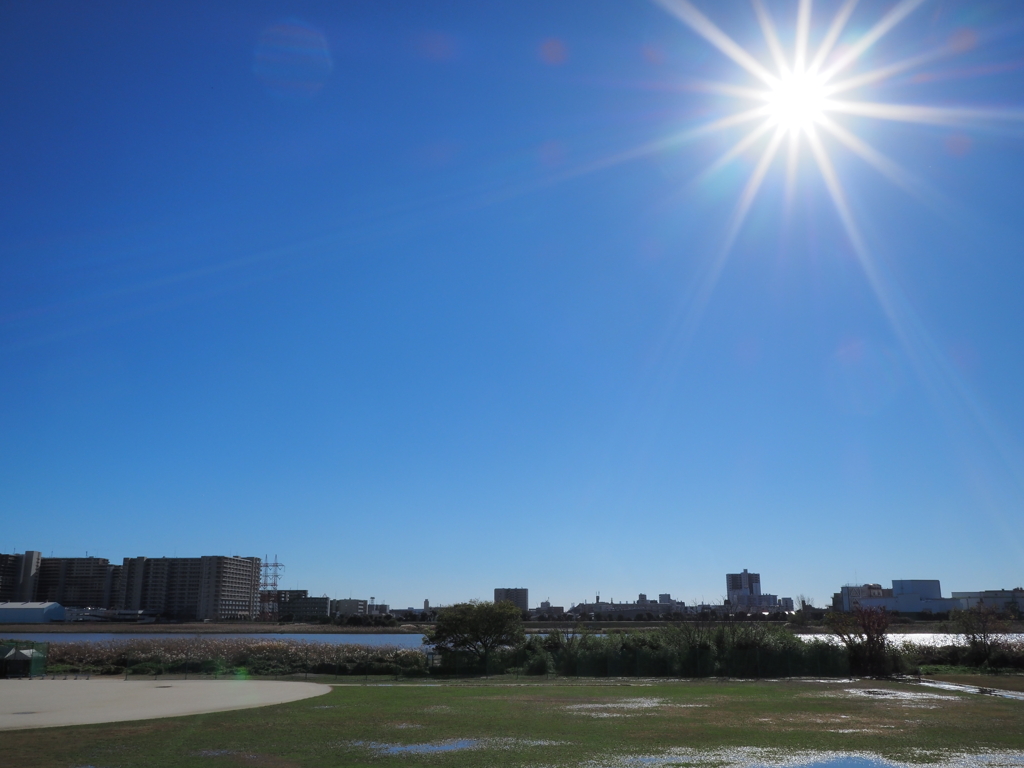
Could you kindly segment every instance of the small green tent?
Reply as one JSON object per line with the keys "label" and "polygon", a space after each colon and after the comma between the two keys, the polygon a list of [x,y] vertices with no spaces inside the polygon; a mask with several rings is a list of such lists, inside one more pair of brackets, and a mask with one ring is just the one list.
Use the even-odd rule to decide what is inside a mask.
{"label": "small green tent", "polygon": [[10,678],[42,675],[46,674],[46,661],[48,647],[46,643],[17,643],[15,644],[0,644],[0,678]]}

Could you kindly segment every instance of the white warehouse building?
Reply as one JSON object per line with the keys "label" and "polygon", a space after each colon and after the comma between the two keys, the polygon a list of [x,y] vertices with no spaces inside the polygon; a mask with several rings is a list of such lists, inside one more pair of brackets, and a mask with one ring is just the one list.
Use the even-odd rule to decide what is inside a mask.
{"label": "white warehouse building", "polygon": [[61,604],[54,602],[2,602],[0,606],[0,624],[28,624],[45,623],[55,621],[65,621],[65,608]]}

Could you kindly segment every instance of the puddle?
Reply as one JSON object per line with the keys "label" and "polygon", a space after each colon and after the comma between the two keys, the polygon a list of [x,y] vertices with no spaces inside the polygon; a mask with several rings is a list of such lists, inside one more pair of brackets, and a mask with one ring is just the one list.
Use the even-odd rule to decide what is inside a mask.
{"label": "puddle", "polygon": [[616,717],[625,715],[622,711],[635,711],[656,708],[664,705],[664,700],[659,698],[634,698],[632,699],[622,699],[614,702],[567,705],[563,708],[570,712],[598,717]]}
{"label": "puddle", "polygon": [[433,754],[464,750],[491,749],[513,750],[528,747],[552,746],[566,743],[552,740],[533,740],[510,738],[491,738],[489,739],[454,739],[436,742],[413,744],[392,744],[376,742],[350,742],[350,746],[361,746],[372,750],[379,754],[386,755],[419,754]]}
{"label": "puddle", "polygon": [[[628,768],[651,767],[678,768],[682,766],[689,768],[796,768],[917,768],[922,763],[909,763],[889,760],[870,753],[806,752],[791,754],[756,748],[735,748],[703,751],[676,747],[657,755],[636,755],[589,762],[589,768]],[[993,753],[971,754],[955,753],[947,754],[931,752],[919,755],[932,768],[1024,768],[1024,753]]]}
{"label": "puddle", "polygon": [[235,754],[234,750],[222,749],[208,749],[206,750],[201,750],[195,753],[196,756],[203,757],[217,757]]}
{"label": "puddle", "polygon": [[963,701],[959,697],[940,694],[888,689],[855,688],[842,691],[848,696],[905,702],[940,701],[952,702]]}
{"label": "puddle", "polygon": [[406,723],[398,723],[396,724],[392,724],[390,727],[397,729],[418,729],[424,727],[420,724]]}
{"label": "puddle", "polygon": [[447,752],[475,748],[481,741],[477,739],[457,739],[439,742],[403,745],[395,744],[352,742],[355,746],[364,746],[385,755],[408,754],[427,754]]}
{"label": "puddle", "polygon": [[[872,728],[849,728],[845,729],[826,729],[832,733],[846,734],[857,733],[867,733],[874,734],[881,733],[880,730]],[[882,726],[885,727],[892,727],[890,726]]]}
{"label": "puddle", "polygon": [[918,684],[925,686],[953,692],[958,692],[993,696],[1024,701],[1024,692],[1012,691],[960,684],[936,681],[919,680]]}

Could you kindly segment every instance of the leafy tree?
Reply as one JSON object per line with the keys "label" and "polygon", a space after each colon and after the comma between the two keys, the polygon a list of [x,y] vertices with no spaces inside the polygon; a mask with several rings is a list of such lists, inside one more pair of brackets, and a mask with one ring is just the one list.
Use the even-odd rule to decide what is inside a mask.
{"label": "leafy tree", "polygon": [[521,611],[512,603],[506,600],[498,603],[472,601],[441,609],[438,613],[435,625],[427,632],[424,643],[437,647],[440,651],[469,653],[483,663],[485,670],[492,652],[503,647],[516,647],[525,642]]}

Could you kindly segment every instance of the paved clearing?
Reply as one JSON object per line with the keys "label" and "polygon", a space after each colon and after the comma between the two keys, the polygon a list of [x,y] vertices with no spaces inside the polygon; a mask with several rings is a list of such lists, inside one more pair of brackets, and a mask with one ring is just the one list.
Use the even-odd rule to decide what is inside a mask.
{"label": "paved clearing", "polygon": [[291,702],[330,693],[330,686],[315,683],[264,681],[126,681],[115,679],[70,680],[0,680],[0,730],[103,723],[149,719],[241,709]]}

